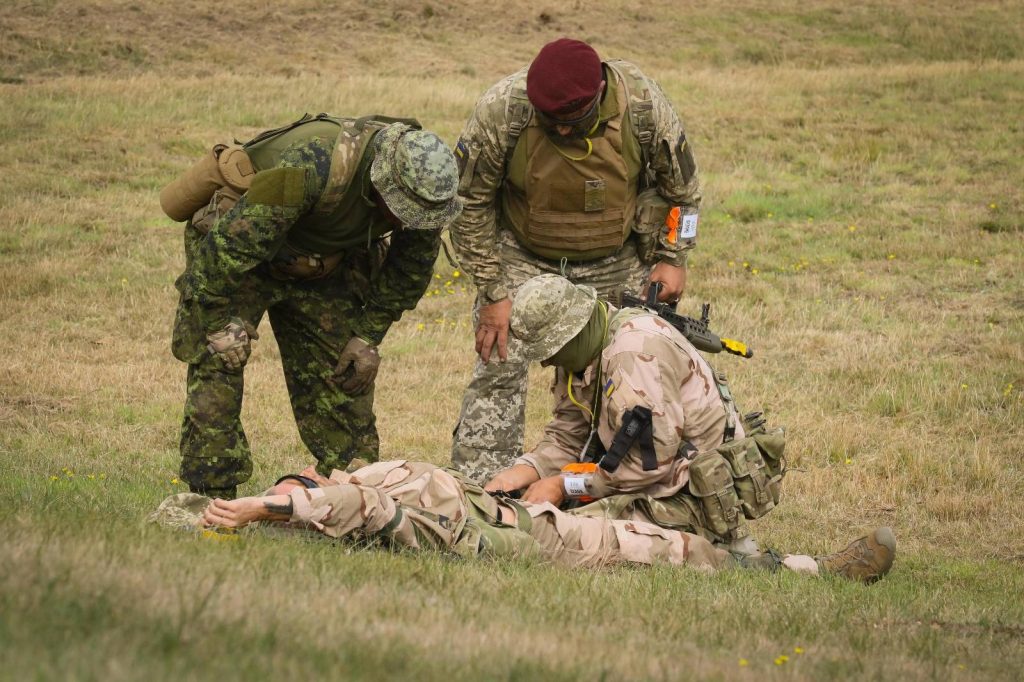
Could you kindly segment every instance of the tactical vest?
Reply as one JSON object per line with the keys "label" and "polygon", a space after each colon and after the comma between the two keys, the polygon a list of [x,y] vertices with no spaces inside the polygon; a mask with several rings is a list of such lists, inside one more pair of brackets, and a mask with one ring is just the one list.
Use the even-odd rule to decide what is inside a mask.
{"label": "tactical vest", "polygon": [[635,220],[636,202],[640,187],[647,184],[647,163],[653,132],[652,105],[646,83],[639,71],[627,63],[615,60],[605,63],[609,70],[608,89],[601,106],[603,133],[590,139],[594,149],[584,160],[573,160],[560,153],[560,148],[570,156],[579,156],[584,150],[553,142],[534,118],[525,93],[525,77],[514,85],[507,113],[509,123],[508,164],[502,200],[503,226],[510,230],[525,247],[540,256],[551,259],[592,260],[617,252],[631,233]]}
{"label": "tactical vest", "polygon": [[328,139],[334,138],[329,177],[318,201],[308,213],[300,218],[289,231],[284,249],[294,254],[317,258],[329,256],[360,246],[365,247],[389,233],[394,228],[380,213],[362,199],[367,189],[363,184],[368,169],[376,153],[371,143],[378,132],[392,123],[400,122],[419,129],[419,123],[412,119],[397,119],[381,116],[370,116],[357,119],[336,117],[320,114],[314,117],[307,115],[290,125],[262,133],[243,145],[257,171],[274,167],[285,149],[293,144],[318,136]]}

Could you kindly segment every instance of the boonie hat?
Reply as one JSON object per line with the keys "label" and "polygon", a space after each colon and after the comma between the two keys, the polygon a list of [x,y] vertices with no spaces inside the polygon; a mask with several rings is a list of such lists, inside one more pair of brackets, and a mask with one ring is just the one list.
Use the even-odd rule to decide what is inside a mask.
{"label": "boonie hat", "polygon": [[592,315],[597,298],[597,291],[589,286],[573,284],[563,277],[553,274],[545,274],[530,279],[519,288],[514,297],[510,318],[510,332],[519,347],[517,355],[526,360],[539,361],[548,359],[575,337],[586,325]]}
{"label": "boonie hat", "polygon": [[375,138],[376,152],[370,171],[371,181],[390,211],[407,227],[412,229],[439,230],[449,225],[462,211],[462,200],[457,196],[458,172],[454,156],[448,146],[434,133],[414,129],[404,124],[397,123],[388,126],[379,132]]}

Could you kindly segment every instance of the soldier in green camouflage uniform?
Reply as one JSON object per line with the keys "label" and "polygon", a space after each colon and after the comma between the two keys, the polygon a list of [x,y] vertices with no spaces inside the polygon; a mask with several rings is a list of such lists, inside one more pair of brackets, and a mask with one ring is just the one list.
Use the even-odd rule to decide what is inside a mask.
{"label": "soldier in green camouflage uniform", "polygon": [[244,369],[258,324],[266,311],[277,339],[293,411],[302,438],[325,474],[356,456],[375,461],[378,447],[373,409],[373,382],[379,362],[377,347],[394,321],[416,304],[429,283],[439,247],[440,232],[460,211],[455,160],[447,146],[435,134],[384,117],[353,120],[320,115],[262,134],[243,146],[255,173],[247,190],[233,206],[219,193],[185,227],[186,268],[175,284],[180,293],[172,346],[175,357],[188,364],[187,394],[181,436],[181,476],[194,492],[230,499],[251,474],[250,448],[240,422]]}
{"label": "soldier in green camouflage uniform", "polygon": [[527,365],[507,356],[508,316],[516,289],[530,277],[551,272],[595,288],[603,298],[623,289],[640,292],[650,280],[663,283],[662,300],[676,301],[684,289],[686,255],[695,243],[700,192],[696,165],[680,119],[658,85],[630,62],[600,59],[589,45],[563,38],[545,46],[530,66],[501,80],[481,97],[456,146],[465,209],[450,230],[461,265],[478,287],[476,349],[480,356],[463,401],[452,450],[453,466],[480,481],[510,464],[522,453]]}

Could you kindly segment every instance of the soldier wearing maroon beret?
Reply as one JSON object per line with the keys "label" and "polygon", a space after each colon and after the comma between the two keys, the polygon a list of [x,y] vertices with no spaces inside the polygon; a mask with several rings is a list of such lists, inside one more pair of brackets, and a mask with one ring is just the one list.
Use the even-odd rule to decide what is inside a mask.
{"label": "soldier wearing maroon beret", "polygon": [[509,354],[507,343],[511,303],[520,284],[543,273],[559,273],[576,283],[591,286],[604,298],[624,289],[639,293],[652,281],[662,282],[661,300],[676,301],[686,283],[686,257],[696,238],[700,192],[696,163],[680,119],[659,86],[626,60],[601,59],[591,45],[564,37],[544,46],[530,65],[496,83],[480,99],[456,146],[464,211],[450,229],[463,269],[473,278],[478,290],[475,309],[477,365],[464,397],[452,451],[454,466],[479,481],[508,466],[522,453],[528,361]]}

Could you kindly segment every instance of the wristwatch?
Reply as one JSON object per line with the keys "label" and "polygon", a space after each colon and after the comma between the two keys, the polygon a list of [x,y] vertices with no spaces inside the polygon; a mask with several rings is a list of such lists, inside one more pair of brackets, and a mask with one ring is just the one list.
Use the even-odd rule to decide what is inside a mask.
{"label": "wristwatch", "polygon": [[509,294],[507,286],[502,281],[498,281],[483,286],[479,288],[478,293],[483,303],[487,305],[496,303],[507,298]]}

